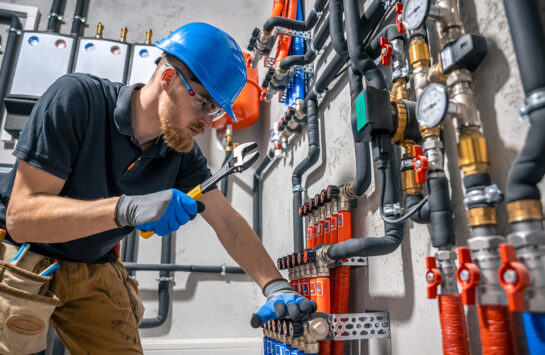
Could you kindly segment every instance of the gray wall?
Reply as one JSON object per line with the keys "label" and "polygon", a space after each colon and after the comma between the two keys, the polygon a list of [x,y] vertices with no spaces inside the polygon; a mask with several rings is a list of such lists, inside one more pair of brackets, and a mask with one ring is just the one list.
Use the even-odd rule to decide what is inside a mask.
{"label": "gray wall", "polygon": [[[351,312],[390,311],[392,337],[388,340],[356,341],[347,346],[347,354],[436,354],[442,351],[436,300],[426,300],[425,257],[433,254],[428,228],[408,222],[405,229],[405,239],[400,248],[388,256],[370,258],[369,267],[352,269]],[[529,124],[518,119],[517,108],[524,98],[502,4],[496,0],[467,0],[462,3],[462,18],[468,32],[478,32],[488,39],[489,53],[474,75],[475,92],[491,161],[490,171],[494,182],[505,191],[507,172],[522,144]],[[141,331],[144,337],[183,338],[200,338],[260,336],[259,332],[249,328],[249,316],[263,301],[260,291],[246,276],[230,276],[186,274],[179,273],[173,291],[173,311],[165,325],[157,329]],[[222,27],[245,46],[253,27],[262,25],[271,8],[271,1],[243,0],[160,1],[98,1],[92,1],[85,35],[93,35],[98,21],[105,25],[104,38],[118,38],[121,26],[129,26],[128,42],[142,42],[146,28],[153,28],[156,40],[185,22],[200,20]],[[322,151],[318,164],[302,180],[310,197],[329,184],[344,184],[355,177],[353,145],[349,122],[350,102],[346,77],[342,75],[321,102],[319,111]],[[264,176],[263,203],[263,238],[265,247],[274,258],[292,251],[291,175],[293,169],[307,154],[307,141],[304,133],[292,139],[289,157],[275,162]],[[235,264],[218,243],[211,228],[200,217],[177,233],[175,263],[210,265]],[[455,132],[451,122],[446,122],[445,129],[447,168],[452,187],[452,196],[458,245],[464,245],[468,236],[467,222],[463,205],[461,180],[456,161]],[[369,191],[358,200],[358,207],[353,210],[353,237],[377,236],[383,234],[383,225],[378,214],[378,195],[373,182]],[[279,119],[282,107],[275,102],[269,106],[262,105],[263,115],[258,123],[246,131],[235,133],[235,141],[257,140],[265,153],[269,127]],[[233,204],[251,224],[251,171],[231,179],[228,193]],[[156,275],[149,273],[137,273],[146,307],[146,316],[154,316],[156,309]],[[216,146],[216,132],[210,131],[198,139],[214,171],[221,162],[223,154]],[[155,237],[148,240],[140,240],[139,263],[159,262],[159,239]],[[19,0],[9,2],[38,6],[42,14],[40,29],[45,29],[50,1]],[[505,205],[500,204],[498,211],[501,233],[508,233]],[[470,335],[477,334],[475,308],[469,307],[468,314]],[[76,0],[70,0],[66,6],[65,19],[71,18]],[[473,354],[479,354],[479,341],[472,337]],[[64,24],[62,32],[69,33],[69,24]],[[308,10],[313,0],[305,0]],[[325,59],[317,62],[323,67]]]}

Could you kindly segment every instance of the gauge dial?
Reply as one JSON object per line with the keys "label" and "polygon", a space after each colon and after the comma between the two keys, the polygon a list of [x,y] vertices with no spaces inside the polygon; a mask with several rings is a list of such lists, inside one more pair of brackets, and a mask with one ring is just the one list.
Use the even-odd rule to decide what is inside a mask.
{"label": "gauge dial", "polygon": [[404,25],[407,30],[413,30],[420,27],[424,24],[429,12],[430,4],[430,0],[409,0],[406,5],[403,11],[403,15],[402,20]]}
{"label": "gauge dial", "polygon": [[443,121],[447,114],[449,103],[447,88],[445,86],[438,84],[429,84],[421,94],[417,102],[417,106],[416,111],[417,119],[420,125],[429,128],[435,127]]}

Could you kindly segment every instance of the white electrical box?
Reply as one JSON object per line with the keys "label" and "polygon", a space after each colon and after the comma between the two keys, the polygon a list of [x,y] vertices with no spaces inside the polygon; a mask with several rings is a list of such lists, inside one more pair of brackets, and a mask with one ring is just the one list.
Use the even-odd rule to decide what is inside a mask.
{"label": "white electrical box", "polygon": [[106,78],[113,82],[118,82],[125,83],[126,74],[128,66],[128,60],[131,48],[128,43],[110,40],[91,38],[80,38],[78,42],[74,63],[74,67],[73,72],[78,73],[85,73],[92,74],[101,78]]}

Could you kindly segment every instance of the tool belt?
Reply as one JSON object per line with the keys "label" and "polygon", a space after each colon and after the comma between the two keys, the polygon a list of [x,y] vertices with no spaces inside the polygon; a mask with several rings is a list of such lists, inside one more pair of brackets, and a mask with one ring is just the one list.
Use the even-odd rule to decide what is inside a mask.
{"label": "tool belt", "polygon": [[0,354],[29,354],[44,350],[47,346],[47,336],[49,321],[51,316],[59,302],[58,298],[49,291],[48,286],[51,276],[44,276],[39,274],[47,274],[46,270],[56,261],[14,245],[0,242]]}

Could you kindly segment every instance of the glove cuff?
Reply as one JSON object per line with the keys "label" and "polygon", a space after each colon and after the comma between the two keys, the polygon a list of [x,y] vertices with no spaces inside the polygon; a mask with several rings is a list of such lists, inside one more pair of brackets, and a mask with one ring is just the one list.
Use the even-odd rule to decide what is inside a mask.
{"label": "glove cuff", "polygon": [[124,201],[127,196],[125,195],[121,195],[116,205],[114,213],[114,220],[116,224],[119,228],[122,228],[129,225],[128,221],[126,219],[125,215],[119,212],[123,210],[124,209],[119,207],[122,205]]}
{"label": "glove cuff", "polygon": [[263,295],[268,298],[271,294],[275,293],[282,290],[289,290],[291,291],[292,289],[288,281],[282,278],[278,279],[274,279],[265,284],[263,288]]}

